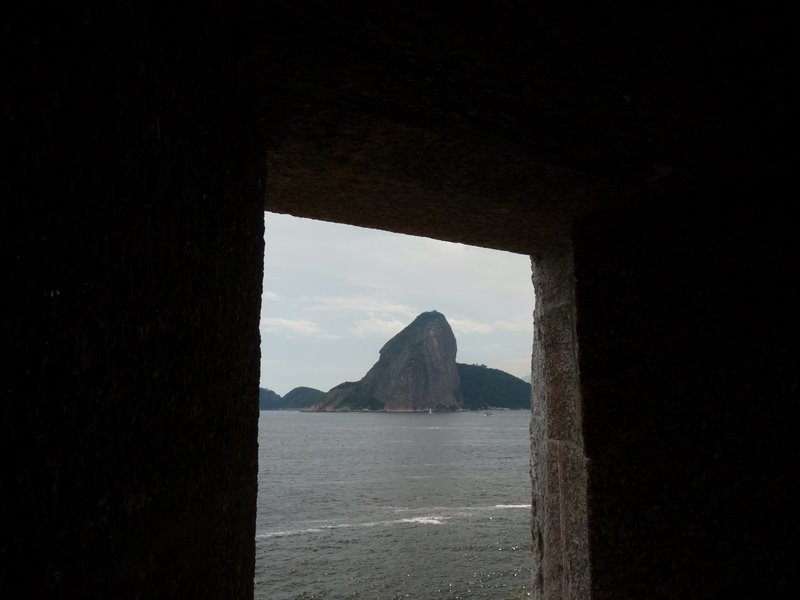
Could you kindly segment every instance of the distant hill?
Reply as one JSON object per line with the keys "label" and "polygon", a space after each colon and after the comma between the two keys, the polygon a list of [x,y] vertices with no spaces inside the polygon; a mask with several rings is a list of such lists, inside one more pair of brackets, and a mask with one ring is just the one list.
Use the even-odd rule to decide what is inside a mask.
{"label": "distant hill", "polygon": [[282,399],[282,408],[286,409],[297,410],[306,408],[320,401],[325,394],[323,391],[308,387],[296,387],[286,394]]}
{"label": "distant hill", "polygon": [[489,408],[530,409],[531,403],[531,384],[506,372],[481,365],[471,365],[457,363],[460,378],[463,407],[469,410],[477,410]]}
{"label": "distant hill", "polygon": [[259,410],[301,410],[317,402],[324,396],[324,392],[313,388],[305,387],[297,387],[292,390],[282,397],[275,392],[266,388],[259,388]]}
{"label": "distant hill", "polygon": [[266,388],[259,388],[259,410],[278,410],[281,406],[281,396],[275,392]]}
{"label": "distant hill", "polygon": [[444,315],[436,311],[421,313],[410,324],[387,342],[379,352],[379,359],[361,380],[339,384],[321,396],[317,402],[305,409],[309,411],[372,411],[405,412],[451,411],[463,409],[474,410],[489,408],[530,408],[531,384],[507,373],[481,365],[456,364],[456,340],[452,330]]}

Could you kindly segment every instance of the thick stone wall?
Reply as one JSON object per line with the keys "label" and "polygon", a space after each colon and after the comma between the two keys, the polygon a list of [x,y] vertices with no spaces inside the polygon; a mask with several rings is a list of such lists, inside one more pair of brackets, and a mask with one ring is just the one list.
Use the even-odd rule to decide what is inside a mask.
{"label": "thick stone wall", "polygon": [[533,280],[536,297],[532,367],[531,475],[532,487],[533,592],[536,599],[544,600],[588,598],[590,581],[586,512],[586,462],[583,440],[574,290],[574,271],[571,247],[565,244],[542,255],[533,255]]}
{"label": "thick stone wall", "polygon": [[796,468],[800,454],[797,431],[798,297],[797,241],[795,228],[782,217],[781,185],[767,176],[752,184],[740,181],[724,189],[703,190],[696,198],[654,202],[650,209],[598,215],[575,228],[575,270],[583,423],[588,463],[588,504],[592,600],[632,599],[795,598],[797,549]]}
{"label": "thick stone wall", "polygon": [[131,11],[117,4],[101,10],[80,10],[71,6],[46,18],[11,14],[5,28],[9,86],[4,86],[4,158],[2,234],[3,277],[2,338],[12,347],[3,364],[2,402],[3,490],[0,499],[3,527],[0,539],[0,595],[9,598],[252,598],[259,351],[258,327],[263,257],[263,159],[235,55],[240,41],[238,24],[197,7],[183,13]]}
{"label": "thick stone wall", "polygon": [[[533,254],[537,303],[533,417],[534,551],[537,591],[542,598],[645,598],[788,597],[796,565],[797,516],[791,505],[797,417],[797,249],[784,190],[795,187],[789,177],[779,187],[764,171],[796,155],[798,86],[793,11],[645,7],[632,12],[603,8],[587,11],[504,2],[467,2],[457,12],[423,3],[348,4],[298,0],[248,4],[231,1],[218,10],[87,3],[43,11],[18,4],[4,14],[3,160],[0,260],[4,261],[0,331],[7,346],[0,401],[3,474],[0,591],[16,598],[252,597],[262,208]],[[738,173],[761,173],[757,184],[718,187]],[[715,182],[687,202],[684,191]],[[563,232],[578,218],[571,247]],[[264,165],[270,166],[269,196],[264,193]]]}

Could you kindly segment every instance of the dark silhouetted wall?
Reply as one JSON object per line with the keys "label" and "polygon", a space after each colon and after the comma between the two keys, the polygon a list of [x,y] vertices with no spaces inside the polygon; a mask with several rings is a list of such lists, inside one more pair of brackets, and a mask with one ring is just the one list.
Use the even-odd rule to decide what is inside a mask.
{"label": "dark silhouetted wall", "polygon": [[0,499],[4,527],[0,549],[0,595],[9,598],[246,598],[252,596],[259,338],[258,327],[263,257],[263,158],[238,59],[243,39],[239,22],[196,8],[179,13],[114,6],[86,9],[71,6],[45,15],[11,14],[4,27],[8,73],[4,107],[3,250],[4,254],[2,336],[11,349],[3,367],[2,400],[3,489]]}
{"label": "dark silhouetted wall", "polygon": [[797,374],[798,302],[797,236],[792,223],[783,216],[783,191],[789,183],[778,173],[753,181],[742,180],[689,197],[654,202],[649,209],[599,215],[578,224],[575,235],[575,275],[588,483],[593,599],[654,598],[792,598],[797,556],[796,467],[799,458]]}

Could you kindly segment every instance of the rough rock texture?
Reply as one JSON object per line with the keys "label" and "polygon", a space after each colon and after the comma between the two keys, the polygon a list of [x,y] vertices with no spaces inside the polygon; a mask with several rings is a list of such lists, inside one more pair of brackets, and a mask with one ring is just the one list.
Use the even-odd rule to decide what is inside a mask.
{"label": "rough rock texture", "polygon": [[665,193],[738,173],[769,171],[792,155],[798,124],[798,77],[794,57],[800,53],[796,10],[787,2],[779,9],[706,5],[653,2],[632,9],[606,5],[577,8],[568,2],[522,3],[511,0],[468,0],[453,8],[415,0],[397,3],[321,2],[317,0],[280,0],[270,3],[260,74],[264,77],[264,127],[268,148],[267,210],[391,230],[526,253],[563,240],[574,217],[642,200],[641,191]]}
{"label": "rough rock texture", "polygon": [[795,222],[747,204],[747,199],[777,197],[795,183],[792,176],[781,180],[746,182],[701,193],[731,202],[723,211],[701,209],[699,198],[691,196],[648,210],[599,215],[575,227],[575,272],[584,442],[587,455],[592,595],[593,599],[646,599],[797,598],[796,564],[800,553],[796,465],[800,463],[798,381],[800,274],[796,265],[800,250]]}
{"label": "rough rock texture", "polygon": [[252,598],[257,460],[260,298],[263,263],[263,147],[258,142],[253,107],[238,71],[236,21],[202,8],[179,13],[133,9],[131,4],[90,8],[64,5],[45,15],[7,15],[3,125],[4,149],[0,244],[4,263],[0,331],[4,346],[0,435],[3,482],[0,497],[0,596],[18,599],[67,599]]}
{"label": "rough rock texture", "polygon": [[533,395],[531,429],[531,444],[533,595],[537,600],[579,600],[590,598],[590,549],[587,528],[586,460],[582,427],[582,404],[578,359],[577,317],[574,300],[574,272],[571,247],[566,246],[533,258],[533,281],[537,296],[534,318],[534,338],[532,364]]}
{"label": "rough rock texture", "polygon": [[423,1],[362,3],[285,0],[258,3],[231,1],[188,9],[122,3],[11,4],[4,15],[3,160],[0,220],[4,280],[0,311],[4,352],[0,427],[5,476],[0,508],[0,589],[16,598],[252,598],[255,499],[259,315],[262,209],[528,253],[535,261],[537,304],[533,442],[536,592],[544,598],[796,598],[798,418],[797,226],[791,213],[800,126],[796,2],[778,5],[654,2],[633,6],[465,0],[456,7]]}
{"label": "rough rock texture", "polygon": [[380,351],[380,358],[359,383],[338,386],[327,393],[316,409],[323,411],[338,410],[349,408],[370,407],[368,403],[376,402],[387,411],[416,411],[459,408],[461,404],[459,375],[455,360],[457,351],[456,339],[445,316],[435,310],[421,314],[409,325],[387,342]]}

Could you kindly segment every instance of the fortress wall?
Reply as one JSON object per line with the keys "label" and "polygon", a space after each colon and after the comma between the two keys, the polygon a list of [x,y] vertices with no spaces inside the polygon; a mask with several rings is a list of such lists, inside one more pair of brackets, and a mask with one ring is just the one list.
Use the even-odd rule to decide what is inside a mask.
{"label": "fortress wall", "polygon": [[6,89],[4,112],[9,152],[3,184],[3,290],[2,337],[12,348],[5,358],[0,423],[5,468],[0,510],[3,516],[0,570],[3,594],[15,598],[246,598],[252,596],[259,363],[259,316],[263,254],[263,155],[235,56],[236,30],[195,8],[188,14],[133,12],[114,5],[107,12],[67,10],[48,19],[15,18],[9,34],[14,86]]}
{"label": "fortress wall", "polygon": [[587,12],[517,7],[509,18],[506,3],[467,3],[469,19],[403,4],[399,14],[376,3],[369,13],[332,4],[274,2],[260,7],[226,3],[223,10],[63,7],[46,15],[14,6],[6,17],[7,72],[3,100],[6,173],[2,179],[3,337],[8,346],[0,407],[5,471],[0,580],[19,597],[105,598],[252,597],[262,209],[532,254],[537,298],[533,423],[534,561],[541,598],[647,598],[792,597],[798,537],[792,489],[797,461],[797,242],[789,207],[797,126],[793,20],[777,13],[748,14],[692,7],[690,11]]}
{"label": "fortress wall", "polygon": [[702,190],[703,205],[693,196],[654,202],[653,208],[596,215],[575,227],[575,282],[583,422],[588,470],[588,515],[591,556],[592,598],[792,598],[797,531],[794,465],[800,456],[797,432],[797,302],[796,233],[767,200],[759,206],[744,203],[755,198],[778,198],[784,183],[776,173],[770,180],[739,180],[729,186]]}
{"label": "fortress wall", "polygon": [[578,359],[578,340],[576,334],[576,313],[572,248],[565,244],[559,248],[533,256],[533,280],[536,297],[532,367],[531,473],[532,489],[532,537],[534,585],[534,597],[541,600],[590,598],[589,541],[587,535],[586,461],[582,428],[582,403]]}

